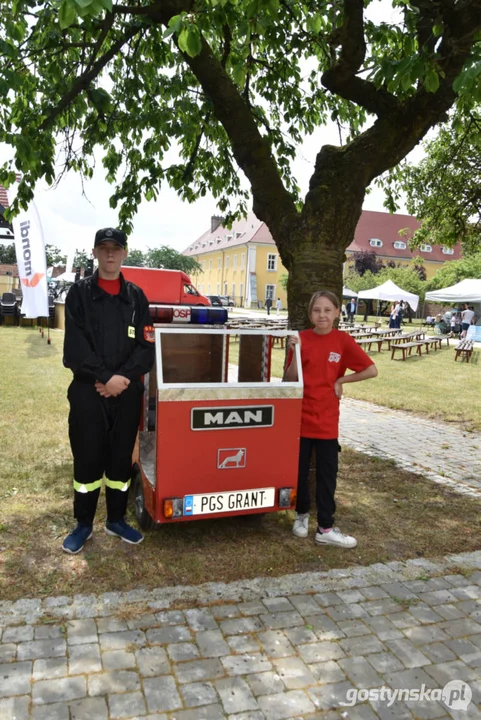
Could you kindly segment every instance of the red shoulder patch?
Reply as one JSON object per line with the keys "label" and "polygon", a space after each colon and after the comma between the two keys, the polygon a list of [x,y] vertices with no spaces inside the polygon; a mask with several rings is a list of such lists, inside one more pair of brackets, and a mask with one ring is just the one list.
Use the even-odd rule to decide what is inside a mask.
{"label": "red shoulder patch", "polygon": [[154,328],[153,326],[144,326],[144,340],[148,342],[154,343],[155,339]]}

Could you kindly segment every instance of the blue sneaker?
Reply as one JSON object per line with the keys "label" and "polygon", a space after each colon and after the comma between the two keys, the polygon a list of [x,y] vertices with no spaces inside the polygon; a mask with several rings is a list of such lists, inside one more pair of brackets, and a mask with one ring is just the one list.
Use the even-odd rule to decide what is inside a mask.
{"label": "blue sneaker", "polygon": [[124,541],[130,544],[138,544],[142,542],[144,538],[140,532],[126,523],[124,519],[122,519],[116,522],[109,522],[107,519],[105,526],[105,532],[109,535],[120,537]]}
{"label": "blue sneaker", "polygon": [[63,551],[70,554],[77,554],[83,549],[86,542],[88,540],[92,537],[93,531],[92,525],[85,525],[79,523],[75,529],[66,537],[62,545]]}

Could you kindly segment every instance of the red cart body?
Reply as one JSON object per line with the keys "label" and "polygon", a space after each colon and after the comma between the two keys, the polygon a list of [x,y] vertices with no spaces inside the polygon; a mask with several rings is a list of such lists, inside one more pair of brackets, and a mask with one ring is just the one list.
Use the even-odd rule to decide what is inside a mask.
{"label": "red cart body", "polygon": [[145,381],[144,415],[135,466],[134,493],[137,518],[141,526],[198,519],[270,512],[294,507],[296,497],[302,386],[302,377],[296,382],[283,383],[280,378],[271,378],[270,367],[273,341],[285,341],[291,331],[261,330],[196,329],[169,326],[156,329],[156,370]]}

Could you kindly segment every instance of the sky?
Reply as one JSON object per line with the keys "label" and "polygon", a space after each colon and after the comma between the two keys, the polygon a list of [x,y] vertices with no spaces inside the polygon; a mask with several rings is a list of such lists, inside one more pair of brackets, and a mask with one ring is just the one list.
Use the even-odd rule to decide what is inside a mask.
{"label": "sky", "polygon": [[[58,247],[66,253],[73,248],[90,251],[95,233],[98,229],[117,225],[118,220],[117,211],[109,208],[109,198],[115,189],[104,180],[101,162],[97,162],[97,171],[91,180],[82,182],[80,176],[72,172],[65,176],[56,188],[48,188],[45,183],[39,182],[35,191],[35,201],[41,218],[45,242]],[[143,201],[133,222],[134,229],[129,241],[129,248],[144,250],[162,245],[168,245],[179,251],[183,250],[209,228],[211,215],[219,214],[213,197],[207,196],[192,204],[180,201],[175,191],[164,185],[156,202]],[[309,179],[313,171],[316,154],[323,144],[339,144],[338,129],[333,125],[322,127],[298,149],[298,155],[294,165],[294,173],[304,195],[307,191]],[[393,12],[390,0],[379,0],[370,6],[370,15],[376,19],[393,20]],[[383,211],[384,192],[373,187],[372,192],[365,197],[364,209]],[[8,154],[7,148],[0,148],[0,156]],[[402,206],[399,212],[407,212]]]}

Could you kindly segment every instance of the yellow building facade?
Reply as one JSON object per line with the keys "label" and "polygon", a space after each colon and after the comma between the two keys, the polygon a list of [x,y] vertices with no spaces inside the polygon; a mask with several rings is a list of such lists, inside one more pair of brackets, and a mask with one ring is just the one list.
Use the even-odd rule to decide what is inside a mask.
{"label": "yellow building facade", "polygon": [[231,297],[237,306],[250,307],[264,306],[267,298],[271,299],[274,307],[278,297],[285,309],[287,305],[287,294],[281,283],[281,277],[287,275],[287,271],[282,264],[277,248],[265,224],[252,215],[246,219],[233,224],[231,229],[224,228],[220,218],[212,218],[211,229],[186,249],[183,254],[196,258],[202,269],[200,273],[193,275],[193,280],[198,290],[205,295],[226,295]]}

